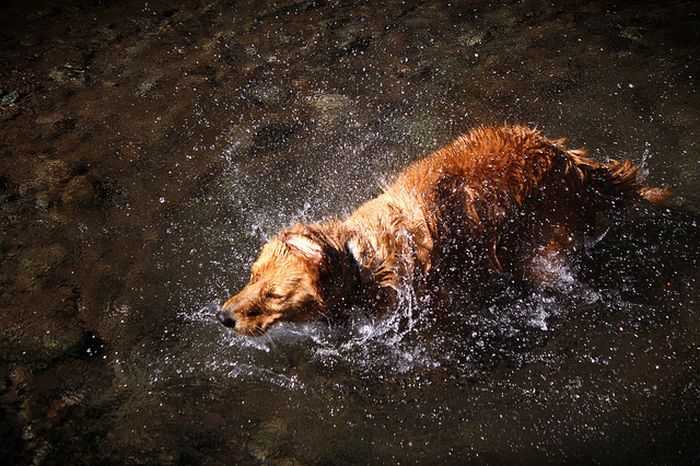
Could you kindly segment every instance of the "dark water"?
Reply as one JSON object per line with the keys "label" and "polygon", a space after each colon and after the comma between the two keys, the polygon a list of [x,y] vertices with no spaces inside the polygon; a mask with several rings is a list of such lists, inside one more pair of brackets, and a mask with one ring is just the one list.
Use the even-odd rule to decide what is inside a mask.
{"label": "dark water", "polygon": [[[700,326],[697,283],[698,225],[698,9],[694,2],[328,2],[221,2],[10,2],[0,8],[0,455],[7,464],[310,464],[382,463],[515,464],[682,464],[700,461]],[[507,122],[535,124],[551,137],[568,136],[572,147],[586,145],[597,159],[629,157],[644,167],[649,183],[671,186],[675,194],[667,207],[605,217],[579,264],[549,264],[555,280],[546,287],[503,282],[473,285],[494,288],[485,304],[457,296],[437,311],[407,290],[400,310],[381,319],[359,318],[347,324],[283,325],[258,340],[234,336],[214,321],[212,307],[242,286],[260,244],[273,232],[296,221],[348,214],[401,168],[474,125]]]}

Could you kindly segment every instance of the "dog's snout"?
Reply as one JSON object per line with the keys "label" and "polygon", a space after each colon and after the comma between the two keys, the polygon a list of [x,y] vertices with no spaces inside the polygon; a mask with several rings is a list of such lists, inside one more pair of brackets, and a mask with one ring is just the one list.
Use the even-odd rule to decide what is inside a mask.
{"label": "dog's snout", "polygon": [[235,320],[234,320],[228,312],[221,310],[219,311],[218,311],[216,315],[217,319],[220,323],[226,327],[230,328],[234,328],[236,324]]}

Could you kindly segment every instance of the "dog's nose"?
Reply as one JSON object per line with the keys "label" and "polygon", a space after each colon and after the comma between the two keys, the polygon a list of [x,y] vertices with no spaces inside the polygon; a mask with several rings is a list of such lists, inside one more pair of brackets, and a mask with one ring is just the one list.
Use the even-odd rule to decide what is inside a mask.
{"label": "dog's nose", "polygon": [[219,311],[216,315],[218,321],[223,325],[229,328],[234,328],[236,324],[235,320],[232,318],[230,314],[224,311]]}

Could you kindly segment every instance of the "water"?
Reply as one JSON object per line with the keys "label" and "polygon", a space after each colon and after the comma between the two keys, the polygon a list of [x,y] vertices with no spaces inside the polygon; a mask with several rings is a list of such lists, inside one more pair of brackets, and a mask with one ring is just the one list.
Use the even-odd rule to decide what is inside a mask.
{"label": "water", "polygon": [[[465,464],[627,463],[680,464],[698,460],[700,333],[697,299],[698,208],[696,92],[697,7],[690,3],[659,5],[572,3],[381,4],[343,4],[330,2],[212,3],[178,7],[151,1],[89,6],[40,6],[31,2],[1,7],[0,60],[15,73],[0,74],[0,189],[1,240],[0,298],[0,454],[7,464],[247,464],[446,463]],[[234,335],[213,319],[215,306],[241,288],[263,241],[292,223],[348,214],[407,164],[479,123],[535,123],[550,137],[568,136],[572,147],[586,145],[598,160],[628,156],[643,166],[651,184],[670,184],[675,194],[669,206],[604,217],[577,260],[551,259],[540,264],[550,280],[540,285],[518,281],[505,274],[472,286],[487,290],[478,301],[466,290],[453,290],[448,300],[436,303],[403,286],[399,308],[385,316],[367,316],[357,309],[348,322],[281,324],[257,340]]]}
{"label": "water", "polygon": [[[430,458],[507,462],[525,455],[554,462],[573,457],[586,458],[590,443],[600,447],[593,458],[609,460],[639,458],[638,453],[618,446],[630,438],[671,444],[686,453],[690,438],[676,437],[687,421],[662,407],[665,402],[680,403],[677,397],[693,399],[697,393],[694,372],[697,348],[691,336],[697,327],[685,323],[695,310],[694,280],[697,227],[693,216],[674,210],[630,214],[614,220],[589,242],[581,263],[556,260],[540,264],[552,278],[546,285],[534,286],[503,278],[486,303],[471,303],[465,294],[436,307],[404,287],[398,310],[384,317],[369,317],[359,313],[348,323],[296,325],[281,325],[261,339],[239,337],[220,327],[213,319],[213,306],[227,296],[226,282],[235,279],[234,290],[247,280],[249,266],[268,233],[295,222],[316,219],[309,211],[309,204],[333,210],[333,194],[314,187],[286,210],[239,204],[241,198],[256,202],[267,189],[256,179],[248,185],[238,181],[239,167],[235,162],[211,188],[217,197],[207,197],[207,208],[217,204],[237,213],[235,229],[196,200],[172,223],[182,237],[203,236],[206,251],[221,249],[205,274],[188,262],[170,294],[179,299],[177,335],[164,343],[165,360],[153,363],[149,389],[166,398],[183,379],[204,391],[207,404],[218,397],[236,397],[236,402],[222,406],[235,420],[240,442],[247,442],[251,461],[354,462],[424,461]],[[223,233],[198,232],[202,225],[224,224]],[[187,255],[167,243],[162,254]],[[673,441],[662,436],[675,431]],[[186,284],[192,273],[196,283]]]}

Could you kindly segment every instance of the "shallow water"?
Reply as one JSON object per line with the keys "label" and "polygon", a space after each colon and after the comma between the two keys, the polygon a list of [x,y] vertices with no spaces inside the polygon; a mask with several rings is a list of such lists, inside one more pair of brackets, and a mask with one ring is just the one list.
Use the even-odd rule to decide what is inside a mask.
{"label": "shallow water", "polygon": [[[200,2],[174,7],[167,2],[124,2],[114,4],[16,2],[0,7],[0,258],[0,455],[7,464],[177,463],[236,464],[454,463],[459,464],[682,464],[700,460],[700,327],[697,302],[698,204],[697,6],[692,3],[508,2],[382,2]],[[667,206],[602,218],[597,237],[588,239],[580,261],[542,264],[554,279],[545,286],[516,282],[506,275],[472,286],[489,288],[485,303],[456,292],[439,306],[404,289],[400,308],[383,318],[357,314],[348,323],[281,325],[257,340],[234,335],[215,322],[213,309],[243,285],[261,243],[276,231],[295,222],[344,215],[373,195],[400,169],[476,124],[533,123],[551,137],[568,136],[572,147],[586,145],[596,159],[628,157],[644,167],[650,183],[670,185],[675,195]]]}

